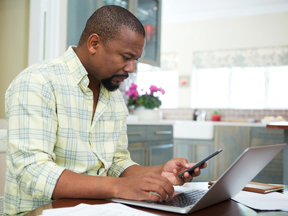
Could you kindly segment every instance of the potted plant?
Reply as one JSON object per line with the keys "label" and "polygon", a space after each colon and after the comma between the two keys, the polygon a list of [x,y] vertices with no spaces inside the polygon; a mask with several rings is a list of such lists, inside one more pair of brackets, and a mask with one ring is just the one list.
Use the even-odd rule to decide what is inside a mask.
{"label": "potted plant", "polygon": [[218,110],[214,110],[213,114],[214,113],[213,115],[212,113],[212,121],[220,121],[221,119],[221,115],[220,115]]}
{"label": "potted plant", "polygon": [[161,105],[162,103],[160,99],[159,98],[160,95],[164,95],[165,94],[165,90],[154,85],[152,85],[147,89],[138,90],[138,86],[134,83],[132,83],[128,91],[126,91],[126,95],[129,97],[128,100],[128,107],[132,107],[132,114],[137,115],[139,116],[139,120],[146,121],[157,121],[161,119],[162,118],[162,114],[160,110],[158,109]]}

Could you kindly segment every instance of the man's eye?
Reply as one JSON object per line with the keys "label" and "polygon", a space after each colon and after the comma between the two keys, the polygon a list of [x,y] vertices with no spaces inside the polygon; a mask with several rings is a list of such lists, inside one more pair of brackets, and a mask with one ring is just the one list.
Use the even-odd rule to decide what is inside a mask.
{"label": "man's eye", "polygon": [[129,57],[124,56],[122,57],[126,60],[129,60],[131,58]]}

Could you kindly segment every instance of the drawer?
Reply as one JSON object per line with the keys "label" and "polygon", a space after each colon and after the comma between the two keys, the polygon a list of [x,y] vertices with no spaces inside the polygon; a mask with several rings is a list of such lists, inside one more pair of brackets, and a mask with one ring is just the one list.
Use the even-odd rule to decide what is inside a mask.
{"label": "drawer", "polygon": [[151,141],[158,140],[172,140],[173,138],[173,126],[170,125],[166,126],[155,126],[149,125],[151,126],[147,126],[147,140]]}
{"label": "drawer", "polygon": [[147,128],[146,126],[138,125],[127,125],[127,132],[128,138],[128,142],[132,142],[145,141],[146,139]]}
{"label": "drawer", "polygon": [[268,129],[260,127],[259,128],[257,127],[253,127],[251,128],[252,132],[251,130],[252,134],[252,137],[257,137],[272,136],[276,136],[280,137],[283,136],[284,138],[284,130],[280,129]]}

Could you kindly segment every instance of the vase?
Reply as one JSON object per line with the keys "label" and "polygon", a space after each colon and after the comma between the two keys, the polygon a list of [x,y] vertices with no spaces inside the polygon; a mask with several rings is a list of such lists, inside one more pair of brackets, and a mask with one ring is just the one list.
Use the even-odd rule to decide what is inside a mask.
{"label": "vase", "polygon": [[136,107],[132,112],[133,115],[137,115],[139,119],[139,121],[144,121],[149,122],[147,121],[153,122],[162,120],[163,116],[162,111],[159,109],[147,109],[144,107]]}
{"label": "vase", "polygon": [[221,121],[221,115],[217,114],[213,114],[212,117],[212,121]]}

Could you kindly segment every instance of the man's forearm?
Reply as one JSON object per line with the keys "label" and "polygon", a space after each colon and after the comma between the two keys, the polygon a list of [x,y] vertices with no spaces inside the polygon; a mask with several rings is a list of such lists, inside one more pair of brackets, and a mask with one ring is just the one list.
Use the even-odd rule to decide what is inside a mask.
{"label": "man's forearm", "polygon": [[[167,179],[156,173],[160,173],[162,166],[150,167],[143,167],[136,165],[132,165],[123,172],[120,178],[114,177],[91,176],[80,174],[67,170],[65,170],[59,178],[55,187],[52,197],[52,199],[71,198],[105,199],[110,198],[119,198],[141,200],[147,200],[160,201],[161,198],[164,199],[168,196],[172,198],[174,190],[172,184]],[[149,192],[152,191],[160,195],[161,197]]]}
{"label": "man's forearm", "polygon": [[52,199],[69,198],[86,198],[103,199],[110,198],[118,196],[118,178],[114,177],[91,176],[87,175],[79,174],[65,169],[61,175],[58,180],[53,193]]}
{"label": "man's forearm", "polygon": [[161,173],[163,169],[163,165],[157,166],[153,166],[149,167],[136,165],[133,165],[124,170],[120,176],[121,177],[125,177],[134,175],[147,172],[152,172],[157,174],[161,174]]}

